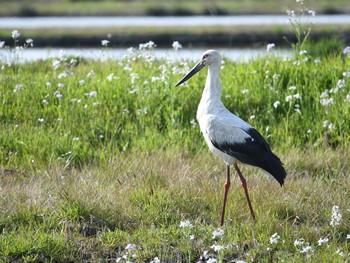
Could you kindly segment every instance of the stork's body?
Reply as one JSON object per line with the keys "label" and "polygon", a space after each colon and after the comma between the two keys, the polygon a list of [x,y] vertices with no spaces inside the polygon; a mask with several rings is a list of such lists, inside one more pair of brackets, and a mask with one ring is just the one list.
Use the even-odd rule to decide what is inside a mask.
{"label": "stork's body", "polygon": [[239,169],[236,163],[242,163],[259,167],[272,176],[283,186],[286,173],[279,158],[271,151],[269,145],[261,135],[250,125],[226,109],[221,100],[221,86],[219,73],[221,62],[221,56],[216,50],[209,50],[204,53],[202,60],[176,85],[180,85],[204,67],[208,65],[208,74],[205,86],[197,112],[197,119],[199,123],[201,131],[210,150],[223,159],[227,166],[227,180],[225,186],[225,190],[221,224],[223,224],[227,196],[230,185],[230,165],[234,165],[241,180],[246,196],[252,217],[255,219],[255,215],[251,204],[245,179]]}

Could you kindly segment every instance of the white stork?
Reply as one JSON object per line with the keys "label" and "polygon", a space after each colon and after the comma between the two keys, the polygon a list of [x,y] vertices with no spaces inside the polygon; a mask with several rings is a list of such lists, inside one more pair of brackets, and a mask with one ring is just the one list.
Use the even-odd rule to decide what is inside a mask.
{"label": "white stork", "polygon": [[197,119],[199,123],[201,131],[210,150],[215,154],[222,158],[226,164],[227,178],[224,189],[225,189],[221,219],[221,226],[223,225],[227,196],[230,185],[230,165],[234,165],[242,184],[253,220],[255,220],[255,215],[250,200],[246,181],[236,163],[241,163],[259,167],[267,173],[275,178],[282,186],[286,176],[286,172],[280,160],[271,150],[268,144],[261,134],[250,125],[229,111],[223,104],[221,100],[222,87],[221,86],[219,73],[221,64],[221,55],[216,50],[208,50],[203,54],[202,59],[175,85],[178,86],[190,78],[206,66],[208,66],[208,73],[204,90],[197,111]]}

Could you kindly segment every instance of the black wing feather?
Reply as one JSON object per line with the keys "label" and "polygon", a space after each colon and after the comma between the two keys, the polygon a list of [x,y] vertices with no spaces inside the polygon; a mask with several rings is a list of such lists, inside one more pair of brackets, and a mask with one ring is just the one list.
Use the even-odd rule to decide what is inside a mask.
{"label": "black wing feather", "polygon": [[213,145],[218,149],[235,158],[241,162],[250,165],[256,166],[261,168],[273,176],[282,186],[284,182],[286,176],[286,172],[282,165],[281,160],[271,151],[270,147],[266,141],[263,137],[258,131],[253,128],[249,128],[251,129],[244,130],[250,137],[245,138],[245,142],[241,143],[224,142],[220,143],[212,141]]}

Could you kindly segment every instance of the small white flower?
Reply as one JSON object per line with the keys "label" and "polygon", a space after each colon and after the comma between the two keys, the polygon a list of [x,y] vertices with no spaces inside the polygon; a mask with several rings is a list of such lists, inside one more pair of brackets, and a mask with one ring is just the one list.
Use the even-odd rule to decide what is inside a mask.
{"label": "small white flower", "polygon": [[51,86],[53,85],[49,82],[46,82],[45,85],[47,86]]}
{"label": "small white flower", "polygon": [[[328,126],[328,129],[331,131],[333,131],[335,128],[334,124],[332,123],[331,122]],[[341,214],[340,217],[341,219]]]}
{"label": "small white flower", "polygon": [[16,91],[23,89],[23,85],[21,84],[17,84],[14,89],[14,92],[18,92]]}
{"label": "small white flower", "polygon": [[307,132],[309,134],[313,131],[310,129],[308,129]]}
{"label": "small white flower", "polygon": [[224,230],[220,228],[218,230],[214,230],[212,233],[212,238],[215,239],[216,237],[220,237],[224,235]]}
{"label": "small white flower", "polygon": [[161,78],[160,77],[152,76],[151,82],[152,81],[153,82],[161,80]]}
{"label": "small white flower", "polygon": [[316,15],[316,11],[312,10],[308,10],[308,12],[311,16],[315,16]]}
{"label": "small white flower", "polygon": [[269,51],[276,46],[275,45],[274,43],[270,43],[268,44],[267,45],[267,49],[266,47],[267,51]]}
{"label": "small white flower", "polygon": [[148,41],[150,42],[144,43],[139,44],[139,49],[142,50],[151,49],[157,46],[155,44],[153,41]]}
{"label": "small white flower", "polygon": [[59,91],[55,91],[54,94],[56,97],[57,98],[61,98],[62,96],[62,95]]}
{"label": "small white flower", "polygon": [[297,99],[301,99],[301,95],[298,93],[297,93],[293,95],[293,98]]}
{"label": "small white flower", "polygon": [[299,55],[302,55],[307,53],[307,50],[301,50],[299,53]]}
{"label": "small white flower", "polygon": [[249,90],[248,89],[244,89],[240,92],[243,94],[245,94],[249,92]]}
{"label": "small white flower", "polygon": [[252,115],[248,118],[252,120],[253,119],[255,119],[255,115]]}
{"label": "small white flower", "polygon": [[286,95],[286,100],[287,102],[292,100],[293,98],[293,96],[292,95],[288,95],[287,97]]}
{"label": "small white flower", "polygon": [[17,30],[13,30],[12,33],[12,38],[17,39],[20,35],[20,34]]}
{"label": "small white flower", "polygon": [[321,60],[320,59],[316,59],[315,58],[314,63],[317,64],[321,63]]}
{"label": "small white flower", "polygon": [[345,79],[341,79],[337,81],[337,87],[342,88],[346,85],[346,83]]}
{"label": "small white flower", "polygon": [[137,246],[134,244],[127,244],[125,248],[127,250],[137,250]]}
{"label": "small white flower", "polygon": [[111,73],[111,74],[107,76],[107,78],[110,82],[117,77],[114,76],[114,73]]}
{"label": "small white flower", "polygon": [[299,246],[303,245],[305,240],[302,238],[299,239],[294,241],[294,246]]}
{"label": "small white flower", "polygon": [[48,100],[44,99],[43,101],[42,99],[42,103],[47,104],[49,104]]}
{"label": "small white flower", "polygon": [[327,238],[320,238],[318,241],[318,246],[320,246],[325,243],[328,243],[329,239]]}
{"label": "small white flower", "polygon": [[172,46],[174,49],[174,50],[178,51],[177,50],[182,48],[182,46],[178,41],[174,41],[172,45]]}
{"label": "small white flower", "polygon": [[270,243],[273,244],[277,244],[278,243],[278,239],[280,239],[280,236],[276,233],[274,233],[270,238]]}
{"label": "small white flower", "polygon": [[345,77],[350,77],[350,72],[343,72],[343,74],[341,74]]}
{"label": "small white flower", "polygon": [[83,79],[79,81],[79,85],[80,83],[81,85],[85,83],[85,79],[84,81]]}
{"label": "small white flower", "polygon": [[54,68],[54,70],[57,70],[61,65],[61,61],[59,60],[54,60],[52,64]]}
{"label": "small white flower", "polygon": [[345,98],[344,102],[350,102],[350,92],[348,95],[347,93],[346,100]]}
{"label": "small white flower", "polygon": [[350,239],[350,234],[347,234],[346,239]]}
{"label": "small white flower", "polygon": [[39,123],[40,122],[44,122],[44,119],[42,118],[38,118]]}
{"label": "small white flower", "polygon": [[344,252],[342,252],[339,248],[336,252],[336,254],[341,255],[339,256],[344,256],[345,255]]}
{"label": "small white flower", "polygon": [[[340,225],[340,222],[342,218],[342,215],[340,214],[340,210],[339,206],[333,206],[332,209],[332,215],[330,224],[331,226],[335,226]],[[328,127],[331,131],[330,126],[331,124]]]}
{"label": "small white flower", "polygon": [[157,257],[156,257],[149,263],[160,263],[161,262],[159,258]]}
{"label": "small white flower", "polygon": [[330,99],[321,99],[320,102],[323,106],[328,106],[332,104],[335,104],[333,98],[328,98]]}
{"label": "small white flower", "polygon": [[213,245],[209,248],[211,248],[216,252],[218,252],[224,249],[225,249],[225,247],[220,245]]}
{"label": "small white flower", "polygon": [[33,47],[33,39],[30,39],[30,38],[26,40],[26,43],[32,47]]}
{"label": "small white flower", "polygon": [[275,101],[273,104],[273,105],[276,109],[278,106],[279,104],[280,106],[280,101]]}
{"label": "small white flower", "polygon": [[102,40],[101,43],[102,46],[106,46],[111,42],[108,40]]}
{"label": "small white flower", "polygon": [[189,227],[193,227],[193,225],[189,222],[191,221],[187,220],[185,221],[181,221],[180,224],[180,228]]}
{"label": "small white flower", "polygon": [[297,3],[303,3],[304,0],[296,0]]}
{"label": "small white flower", "polygon": [[310,246],[306,246],[305,248],[304,246],[300,252],[301,253],[313,253],[314,251],[312,247]]}
{"label": "small white flower", "polygon": [[60,83],[58,84],[58,88],[63,88],[64,86],[64,84]]}
{"label": "small white flower", "polygon": [[345,54],[349,54],[350,52],[350,46],[347,46],[343,51],[342,53]]}
{"label": "small white flower", "polygon": [[73,141],[79,141],[81,139],[79,137],[75,137],[74,136]]}
{"label": "small white flower", "polygon": [[190,235],[189,238],[191,240],[195,239],[194,238],[194,235]]}

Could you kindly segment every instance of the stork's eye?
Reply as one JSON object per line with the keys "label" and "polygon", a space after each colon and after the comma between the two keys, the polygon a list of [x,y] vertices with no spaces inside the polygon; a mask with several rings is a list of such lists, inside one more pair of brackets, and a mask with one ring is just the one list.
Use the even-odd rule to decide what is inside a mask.
{"label": "stork's eye", "polygon": [[204,55],[203,55],[202,59],[204,59],[208,57],[210,55],[206,54]]}

